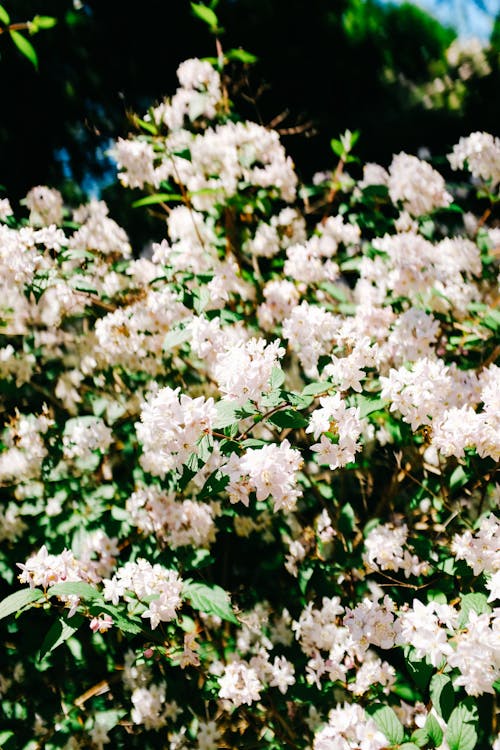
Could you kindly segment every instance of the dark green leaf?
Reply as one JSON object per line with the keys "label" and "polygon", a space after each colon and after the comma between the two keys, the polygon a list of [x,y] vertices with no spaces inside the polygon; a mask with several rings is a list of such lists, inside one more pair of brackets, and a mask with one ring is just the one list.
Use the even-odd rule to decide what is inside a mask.
{"label": "dark green leaf", "polygon": [[402,743],[404,736],[404,729],[402,724],[394,711],[391,707],[380,704],[376,704],[366,708],[366,711],[375,722],[377,726],[391,744],[395,745]]}
{"label": "dark green leaf", "polygon": [[43,598],[44,596],[43,592],[39,589],[26,588],[16,592],[8,596],[0,602],[0,619],[8,616],[18,611],[26,606],[26,605],[31,604]]}
{"label": "dark green leaf", "polygon": [[38,60],[36,52],[33,46],[29,40],[17,31],[12,31],[12,29],[9,33],[14,43],[20,52],[33,64],[36,69],[38,69]]}
{"label": "dark green leaf", "polygon": [[210,585],[192,582],[185,582],[183,589],[183,598],[189,599],[193,608],[210,615],[214,615],[233,623],[240,624],[232,609],[228,593],[222,588],[216,585]]}
{"label": "dark green leaf", "polygon": [[434,707],[438,714],[446,721],[447,721],[453,709],[455,702],[455,694],[450,677],[441,673],[436,673],[432,678],[430,684],[430,697]]}
{"label": "dark green leaf", "polygon": [[416,659],[414,656],[414,650],[410,648],[405,649],[405,654],[408,672],[418,687],[423,690],[428,684],[434,669],[432,665],[421,659]]}
{"label": "dark green leaf", "polygon": [[305,427],[309,424],[308,420],[299,412],[291,408],[285,408],[276,412],[267,418],[267,421],[281,428],[293,428],[295,429]]}
{"label": "dark green leaf", "polygon": [[75,614],[72,618],[62,617],[53,623],[46,635],[41,646],[38,658],[40,662],[48,653],[50,653],[67,640],[75,633],[84,621],[85,618]]}
{"label": "dark green leaf", "polygon": [[99,604],[97,605],[92,605],[89,609],[90,614],[94,617],[98,617],[103,614],[111,617],[113,621],[113,626],[125,633],[132,635],[136,635],[144,631],[141,625],[143,621],[138,619],[127,612],[124,613],[118,606],[108,604],[104,605]]}

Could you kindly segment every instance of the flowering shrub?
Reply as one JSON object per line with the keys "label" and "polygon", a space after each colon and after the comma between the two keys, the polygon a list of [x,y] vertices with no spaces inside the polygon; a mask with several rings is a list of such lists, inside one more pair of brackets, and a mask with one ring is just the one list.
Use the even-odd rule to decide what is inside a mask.
{"label": "flowering shrub", "polygon": [[[145,257],[134,258],[126,235],[97,200],[70,213],[57,190],[37,186],[26,196],[27,217],[16,218],[7,199],[0,200],[0,376],[4,411],[0,447],[2,574],[9,588],[0,604],[7,658],[0,680],[3,748],[268,748],[331,750],[401,748],[496,749],[495,696],[500,681],[500,521],[493,515],[499,501],[500,415],[498,229],[487,225],[498,196],[500,142],[483,132],[462,139],[448,159],[454,169],[470,169],[481,192],[479,203],[467,183],[451,185],[428,163],[401,152],[387,170],[369,163],[357,182],[347,174],[356,137],[349,132],[331,144],[339,160],[335,170],[316,176],[311,187],[301,186],[276,132],[234,115],[221,60],[183,62],[176,93],[138,121],[141,133],[114,146],[122,185],[147,192],[136,204],[164,210],[168,235]],[[481,217],[464,209],[485,203]]]}

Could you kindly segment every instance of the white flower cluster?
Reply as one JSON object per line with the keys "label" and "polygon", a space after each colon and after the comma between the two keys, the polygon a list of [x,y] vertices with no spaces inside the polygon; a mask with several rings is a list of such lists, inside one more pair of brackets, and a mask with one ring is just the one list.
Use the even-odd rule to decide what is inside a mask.
{"label": "white flower cluster", "polygon": [[195,548],[203,548],[208,547],[214,542],[216,530],[214,519],[216,511],[213,505],[188,499],[183,501],[176,501],[175,496],[167,493],[154,486],[139,489],[133,493],[126,502],[126,509],[130,515],[131,521],[145,535],[155,534],[158,538],[174,549],[183,546],[191,546]]}
{"label": "white flower cluster", "polygon": [[[334,396],[325,396],[320,398],[320,407],[313,411],[306,432],[311,432],[316,440],[320,436],[320,442],[311,446],[311,450],[316,452],[320,463],[329,465],[330,469],[334,470],[355,460],[355,454],[361,449],[361,445],[358,441],[362,432],[362,424],[360,419],[358,407],[348,407],[337,392]],[[330,433],[337,438],[337,442],[333,442],[331,438],[323,433]]]}
{"label": "white flower cluster", "polygon": [[257,501],[261,501],[271,497],[275,511],[284,510],[293,510],[299,497],[303,494],[296,481],[296,473],[302,465],[302,457],[298,450],[291,448],[289,441],[285,438],[279,445],[273,444],[266,445],[258,449],[248,448],[240,458],[234,452],[221,470],[231,479],[226,489],[231,503],[242,502],[244,506],[249,506],[249,496],[251,492],[255,492]]}
{"label": "white flower cluster", "polygon": [[389,168],[388,184],[389,194],[394,203],[401,202],[406,210],[413,216],[417,217],[432,212],[435,208],[446,207],[452,202],[452,195],[446,191],[444,178],[427,163],[414,156],[402,152],[394,157]]}
{"label": "white flower cluster", "polygon": [[373,750],[380,750],[388,746],[388,740],[378,728],[374,720],[367,716],[364,709],[359,705],[345,703],[343,706],[339,705],[330,711],[328,718],[328,724],[315,734],[313,750],[348,750],[352,749]]}
{"label": "white flower cluster", "polygon": [[389,524],[381,524],[370,531],[365,538],[365,552],[363,559],[368,568],[377,571],[395,571],[402,570],[407,579],[411,574],[417,576],[428,571],[428,564],[419,560],[417,556],[410,551],[407,544],[408,530],[406,523],[396,528]]}
{"label": "white flower cluster", "polygon": [[141,421],[136,424],[137,436],[143,447],[143,454],[141,460],[144,469],[154,475],[163,476],[170,471],[181,468],[183,464],[192,453],[196,453],[196,444],[202,436],[210,431],[216,417],[216,412],[213,399],[200,397],[194,399],[184,394],[179,394],[180,389],[164,387],[144,403],[141,412]]}
{"label": "white flower cluster", "polygon": [[462,137],[454,147],[448,158],[453,169],[461,169],[466,166],[475,178],[491,183],[493,189],[500,181],[500,140],[488,133],[476,131],[472,133],[467,137]]}
{"label": "white flower cluster", "polygon": [[176,571],[165,568],[158,564],[151,565],[147,560],[141,558],[134,562],[129,562],[117,570],[113,577],[104,579],[104,598],[116,605],[120,600],[133,601],[129,594],[133,594],[140,602],[147,598],[149,602],[148,608],[141,614],[142,618],[149,618],[152,629],[156,629],[160,622],[168,622],[176,618],[177,612],[182,603],[181,595],[183,586],[183,582]]}
{"label": "white flower cluster", "polygon": [[271,390],[270,379],[273,370],[285,353],[285,349],[276,341],[267,344],[265,340],[253,338],[246,342],[240,342],[218,355],[213,370],[214,377],[224,398],[235,401],[238,405],[242,405],[249,400],[259,405],[263,396]]}
{"label": "white flower cluster", "polygon": [[64,457],[69,460],[79,459],[84,460],[90,458],[95,451],[99,451],[103,453],[107,451],[112,442],[112,431],[104,422],[100,417],[79,417],[68,421],[66,424],[62,440]]}

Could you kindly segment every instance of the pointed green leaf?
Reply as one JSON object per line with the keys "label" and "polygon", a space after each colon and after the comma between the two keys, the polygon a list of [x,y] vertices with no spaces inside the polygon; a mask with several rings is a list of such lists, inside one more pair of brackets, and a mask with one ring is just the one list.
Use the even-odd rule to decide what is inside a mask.
{"label": "pointed green leaf", "polygon": [[286,408],[280,410],[268,417],[267,421],[281,428],[291,428],[296,429],[307,426],[310,422],[303,415],[292,408]]}
{"label": "pointed green leaf", "polygon": [[492,612],[488,603],[486,595],[481,593],[470,593],[461,597],[461,607],[458,625],[461,628],[466,627],[469,617],[470,612],[473,611],[479,615]]}
{"label": "pointed green leaf", "polygon": [[189,581],[184,583],[183,592],[183,597],[189,599],[193,608],[210,615],[214,615],[233,623],[240,624],[233,611],[228,593],[222,588],[216,585],[208,585]]}
{"label": "pointed green leaf", "polygon": [[455,701],[455,694],[450,677],[441,673],[436,673],[432,678],[430,684],[430,696],[433,706],[439,715],[446,721],[447,721],[454,707]]}
{"label": "pointed green leaf", "polygon": [[450,750],[474,750],[477,740],[477,733],[476,729],[477,721],[477,709],[469,699],[460,703],[453,711],[450,716],[445,734],[445,738],[449,746]]}
{"label": "pointed green leaf", "polygon": [[10,17],[3,5],[0,5],[0,23],[4,24],[6,27],[10,22]]}
{"label": "pointed green leaf", "polygon": [[404,736],[404,727],[391,707],[380,704],[375,704],[366,708],[366,712],[374,721],[380,730],[392,745],[400,744],[403,740]]}
{"label": "pointed green leaf", "polygon": [[57,23],[57,19],[53,17],[49,16],[42,16],[38,15],[33,18],[31,23],[35,26],[37,30],[41,29],[45,30],[54,27]]}
{"label": "pointed green leaf", "polygon": [[156,193],[133,202],[132,205],[133,208],[152,205],[174,201],[182,201],[182,195],[173,193]]}
{"label": "pointed green leaf", "polygon": [[433,747],[437,747],[441,745],[443,738],[443,731],[434,715],[429,714],[427,718],[425,723],[424,728],[428,736],[430,742]]}
{"label": "pointed green leaf", "polygon": [[85,618],[75,614],[72,618],[62,617],[53,623],[46,635],[41,646],[38,658],[40,662],[45,656],[53,651],[71,637],[83,623]]}
{"label": "pointed green leaf", "polygon": [[0,602],[0,619],[8,616],[20,610],[29,604],[31,604],[43,598],[44,596],[43,592],[39,589],[26,588],[16,592],[8,596]]}
{"label": "pointed green leaf", "polygon": [[236,60],[245,64],[253,64],[258,61],[258,57],[242,49],[232,49],[225,53],[225,57],[229,60]]}
{"label": "pointed green leaf", "polygon": [[38,60],[36,52],[33,46],[29,40],[17,31],[9,31],[12,40],[20,52],[33,64],[36,69],[38,69]]}
{"label": "pointed green leaf", "polygon": [[202,4],[198,3],[191,3],[191,8],[194,15],[208,25],[213,29],[217,28],[218,24],[218,19],[214,11],[210,8]]}

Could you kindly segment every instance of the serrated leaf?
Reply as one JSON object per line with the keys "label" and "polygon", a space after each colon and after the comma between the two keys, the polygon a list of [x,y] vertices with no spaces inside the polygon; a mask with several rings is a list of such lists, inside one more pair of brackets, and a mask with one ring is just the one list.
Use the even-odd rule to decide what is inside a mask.
{"label": "serrated leaf", "polygon": [[82,599],[95,599],[102,595],[96,588],[85,582],[63,582],[55,585],[48,589],[47,596],[77,596]]}
{"label": "serrated leaf", "polygon": [[0,5],[0,22],[5,25],[7,26],[10,22],[10,17],[3,5]]}
{"label": "serrated leaf", "polygon": [[43,592],[39,589],[26,588],[16,592],[8,596],[0,602],[0,620],[18,611],[29,604],[31,604],[43,598],[44,596]]}
{"label": "serrated leaf", "polygon": [[84,618],[75,614],[72,618],[62,617],[54,622],[47,633],[43,641],[39,651],[38,660],[41,661],[45,656],[53,651],[71,637],[77,631],[84,621]]}
{"label": "serrated leaf", "polygon": [[451,713],[445,735],[450,750],[473,750],[477,741],[477,733],[476,729],[477,717],[477,711],[471,702],[467,700],[459,704]]}
{"label": "serrated leaf", "polygon": [[33,64],[36,69],[38,69],[38,58],[35,50],[33,46],[29,40],[17,31],[12,31],[12,29],[9,33],[13,42],[20,52]]}
{"label": "serrated leaf", "polygon": [[236,402],[221,400],[216,405],[217,416],[214,425],[214,429],[222,429],[236,423],[238,420],[236,413],[240,407]]}
{"label": "serrated leaf", "polygon": [[455,701],[455,694],[450,677],[441,673],[436,673],[432,678],[430,684],[430,696],[433,706],[439,715],[447,722],[454,707]]}
{"label": "serrated leaf", "polygon": [[239,623],[232,609],[228,593],[222,587],[215,585],[210,585],[192,582],[185,582],[183,589],[183,598],[189,599],[193,608],[198,610],[206,614],[218,616],[224,620],[237,624]]}
{"label": "serrated leaf", "polygon": [[366,708],[366,712],[374,721],[379,729],[383,733],[390,743],[394,745],[399,744],[403,741],[404,735],[404,727],[391,707],[380,704],[376,704]]}
{"label": "serrated leaf", "polygon": [[194,15],[205,23],[211,27],[211,29],[216,29],[218,25],[218,19],[214,11],[210,8],[202,4],[195,3],[191,3],[191,8]]}
{"label": "serrated leaf", "polygon": [[490,613],[491,609],[488,603],[486,595],[481,593],[470,593],[461,597],[461,607],[458,625],[461,628],[466,627],[469,617],[470,611],[480,614]]}
{"label": "serrated leaf", "polygon": [[291,428],[296,429],[307,426],[310,422],[301,413],[291,408],[286,408],[278,411],[268,417],[266,420],[281,428]]}
{"label": "serrated leaf", "polygon": [[433,747],[437,747],[441,745],[443,738],[443,731],[440,726],[436,718],[430,713],[427,718],[425,723],[424,728],[428,736],[430,742]]}
{"label": "serrated leaf", "polygon": [[156,194],[145,197],[133,202],[131,207],[135,208],[169,202],[174,201],[182,201],[182,195],[173,193],[156,193]]}

